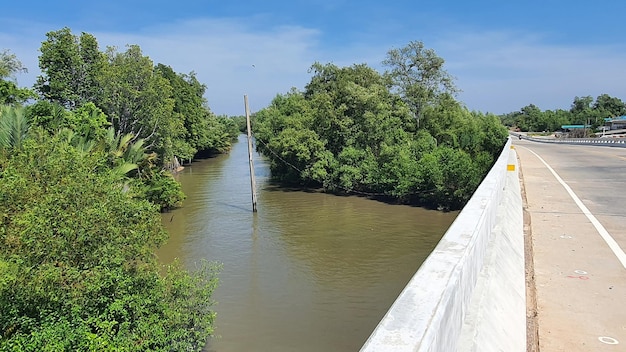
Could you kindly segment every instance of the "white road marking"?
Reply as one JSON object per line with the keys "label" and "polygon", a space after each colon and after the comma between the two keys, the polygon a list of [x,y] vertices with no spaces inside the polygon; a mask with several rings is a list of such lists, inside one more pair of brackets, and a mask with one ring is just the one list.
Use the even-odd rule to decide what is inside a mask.
{"label": "white road marking", "polygon": [[615,240],[597,219],[582,202],[565,181],[557,174],[555,170],[550,167],[546,161],[533,151],[525,147],[524,148],[533,154],[544,164],[557,180],[565,189],[580,209],[586,216],[593,225],[615,255],[625,269],[626,269],[626,254]]}
{"label": "white road marking", "polygon": [[605,336],[600,336],[598,338],[600,342],[611,345],[615,345],[619,344],[619,342],[618,340],[611,337]]}

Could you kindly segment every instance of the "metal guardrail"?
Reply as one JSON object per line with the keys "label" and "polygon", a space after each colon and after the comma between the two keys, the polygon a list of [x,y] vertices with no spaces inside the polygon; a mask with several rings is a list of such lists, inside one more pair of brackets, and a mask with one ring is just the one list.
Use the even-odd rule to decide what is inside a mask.
{"label": "metal guardrail", "polygon": [[515,133],[509,133],[517,138],[519,138],[535,142],[546,143],[559,144],[582,145],[593,145],[600,146],[619,147],[626,148],[626,139],[616,138],[543,138],[531,137],[523,134]]}

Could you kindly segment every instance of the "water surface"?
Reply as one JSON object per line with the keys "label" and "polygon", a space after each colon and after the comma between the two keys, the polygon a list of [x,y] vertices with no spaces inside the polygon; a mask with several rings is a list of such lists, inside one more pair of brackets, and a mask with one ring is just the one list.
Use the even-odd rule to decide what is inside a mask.
{"label": "water surface", "polygon": [[354,196],[348,197],[284,189],[270,185],[268,165],[259,155],[255,155],[255,173],[258,189],[258,213],[252,213],[246,137],[242,135],[230,153],[194,163],[177,175],[187,196],[183,207],[163,215],[163,222],[170,233],[170,240],[158,253],[160,260],[166,264],[178,256],[190,269],[202,258],[223,263],[219,286],[214,295],[217,304],[216,337],[209,342],[207,350],[220,352],[241,351],[357,351],[365,341],[405,285],[442,236],[456,216],[457,212],[444,213],[409,206],[393,205]]}

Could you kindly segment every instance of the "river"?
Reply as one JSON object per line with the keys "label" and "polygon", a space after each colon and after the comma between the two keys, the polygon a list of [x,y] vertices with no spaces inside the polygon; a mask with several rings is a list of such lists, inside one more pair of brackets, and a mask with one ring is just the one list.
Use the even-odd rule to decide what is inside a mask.
{"label": "river", "polygon": [[170,234],[170,240],[156,253],[162,263],[169,263],[177,256],[191,269],[201,258],[222,263],[219,286],[214,294],[217,315],[215,337],[210,340],[206,350],[218,352],[243,351],[358,351],[402,289],[434,247],[458,213],[448,213],[401,205],[392,205],[356,196],[337,196],[315,192],[295,191],[274,186],[269,183],[269,166],[261,156],[255,155],[255,173],[258,190],[258,213],[252,213],[247,147],[243,134],[229,154],[195,162],[177,176],[187,197],[182,207],[163,215],[163,223]]}

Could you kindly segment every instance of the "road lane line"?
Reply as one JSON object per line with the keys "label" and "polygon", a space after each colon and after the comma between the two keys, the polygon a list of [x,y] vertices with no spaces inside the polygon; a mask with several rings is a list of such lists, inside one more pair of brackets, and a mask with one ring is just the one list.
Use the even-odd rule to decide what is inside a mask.
{"label": "road lane line", "polygon": [[533,151],[528,148],[522,147],[534,155],[544,164],[557,180],[565,189],[583,213],[584,213],[613,252],[624,268],[626,269],[626,254],[619,245],[604,227],[582,202],[579,198],[569,186],[546,161]]}

